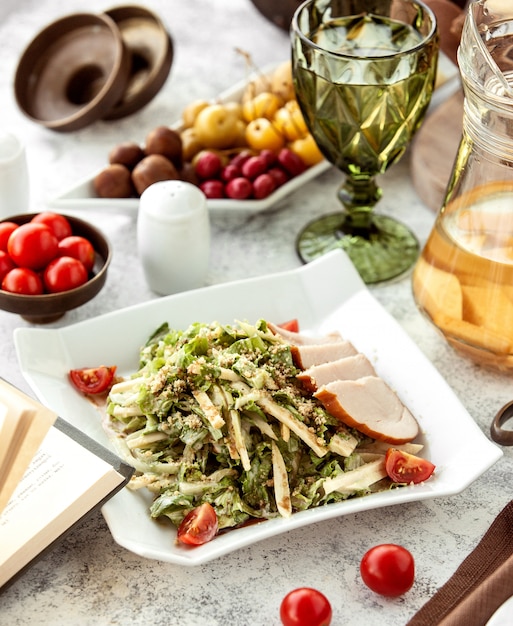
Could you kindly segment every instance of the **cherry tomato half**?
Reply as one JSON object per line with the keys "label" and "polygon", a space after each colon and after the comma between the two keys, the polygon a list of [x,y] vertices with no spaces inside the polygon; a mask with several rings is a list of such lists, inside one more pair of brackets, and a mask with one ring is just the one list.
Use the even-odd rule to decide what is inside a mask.
{"label": "cherry tomato half", "polygon": [[419,483],[428,479],[433,473],[435,469],[435,465],[429,461],[412,454],[393,448],[388,448],[385,458],[385,467],[387,474],[392,481],[399,483]]}
{"label": "cherry tomato half", "polygon": [[360,562],[360,571],[363,582],[374,592],[384,596],[395,597],[405,594],[412,586],[415,576],[415,566],[412,554],[404,547],[394,544],[380,544],[367,551]]}
{"label": "cherry tomato half", "polygon": [[0,250],[7,252],[7,243],[10,236],[13,231],[18,228],[18,224],[9,221],[5,221],[0,223]]}
{"label": "cherry tomato half", "polygon": [[218,530],[218,522],[217,515],[213,507],[208,503],[204,503],[191,511],[185,516],[177,530],[177,540],[185,544],[192,545],[201,545],[213,539]]}
{"label": "cherry tomato half", "polygon": [[67,218],[62,215],[48,211],[44,211],[34,216],[31,221],[33,223],[40,223],[48,226],[58,240],[60,240],[72,234],[72,228]]}
{"label": "cherry tomato half", "polygon": [[60,240],[58,246],[58,254],[61,256],[67,256],[75,258],[81,261],[84,265],[87,271],[89,272],[93,269],[95,258],[95,251],[93,246],[89,240],[81,236],[75,235],[71,235]]}
{"label": "cherry tomato half", "polygon": [[91,395],[102,393],[108,390],[112,385],[116,369],[116,366],[100,366],[95,368],[83,368],[70,370],[69,375],[71,381],[76,388],[83,393]]}
{"label": "cherry tomato half", "polygon": [[329,601],[324,594],[313,588],[304,587],[293,590],[286,595],[282,601],[280,608],[280,618],[284,626],[329,626],[332,618],[332,609]]}
{"label": "cherry tomato half", "polygon": [[289,320],[280,324],[278,324],[279,327],[284,329],[285,330],[293,332],[299,332],[299,324],[298,320],[294,318],[294,319]]}
{"label": "cherry tomato half", "polygon": [[47,225],[30,222],[21,225],[12,232],[8,239],[7,250],[12,259],[18,266],[38,270],[44,268],[57,254],[58,240]]}
{"label": "cherry tomato half", "polygon": [[39,295],[44,292],[43,283],[38,274],[32,270],[28,268],[15,267],[8,272],[4,277],[1,285],[3,290],[18,294],[29,295]]}
{"label": "cherry tomato half", "polygon": [[88,273],[82,262],[77,259],[67,256],[62,256],[54,259],[48,264],[44,271],[44,283],[47,290],[51,293],[56,293],[71,290],[87,282],[88,278]]}

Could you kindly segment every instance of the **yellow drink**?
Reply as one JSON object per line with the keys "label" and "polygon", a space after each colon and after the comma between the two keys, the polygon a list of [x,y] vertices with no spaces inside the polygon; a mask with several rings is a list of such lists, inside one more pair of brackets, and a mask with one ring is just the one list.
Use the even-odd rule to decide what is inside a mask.
{"label": "yellow drink", "polygon": [[497,184],[486,187],[486,195],[477,190],[442,210],[413,273],[413,293],[419,307],[440,330],[452,346],[483,364],[503,370],[513,370],[513,187]]}

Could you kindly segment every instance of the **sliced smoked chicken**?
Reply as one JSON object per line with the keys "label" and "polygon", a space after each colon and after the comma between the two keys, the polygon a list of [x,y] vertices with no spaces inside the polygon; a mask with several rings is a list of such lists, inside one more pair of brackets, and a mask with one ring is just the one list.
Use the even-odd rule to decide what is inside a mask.
{"label": "sliced smoked chicken", "polygon": [[275,335],[279,335],[288,343],[296,346],[312,344],[320,344],[338,342],[342,340],[342,337],[338,331],[335,331],[326,335],[317,337],[313,337],[296,332],[284,329],[270,322],[267,322],[268,327]]}
{"label": "sliced smoked chicken", "polygon": [[367,376],[356,380],[338,380],[321,386],[314,394],[322,403],[328,412],[346,424],[373,438],[393,444],[400,444],[412,441],[419,433],[418,423],[412,413],[407,409],[394,391],[386,384],[384,380],[376,376]]}
{"label": "sliced smoked chicken", "polygon": [[311,367],[358,354],[356,349],[351,342],[344,340],[339,340],[334,342],[319,344],[312,344],[292,346],[291,351],[296,367],[300,369],[305,370]]}
{"label": "sliced smoked chicken", "polygon": [[365,355],[361,353],[310,367],[296,376],[302,382],[306,389],[312,392],[331,382],[339,380],[355,380],[368,376],[377,376],[374,368]]}

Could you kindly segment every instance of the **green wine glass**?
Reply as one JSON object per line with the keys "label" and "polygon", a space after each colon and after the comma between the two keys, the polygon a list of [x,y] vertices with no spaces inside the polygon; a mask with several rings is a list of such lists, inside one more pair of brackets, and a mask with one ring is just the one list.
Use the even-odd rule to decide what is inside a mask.
{"label": "green wine glass", "polygon": [[405,225],[391,217],[373,211],[383,193],[375,179],[402,157],[424,117],[432,96],[436,75],[439,41],[435,14],[421,0],[307,0],[295,12],[291,25],[292,63],[296,96],[308,127],[324,157],[347,175],[337,194],[344,210],[314,219],[299,233],[296,249],[303,262],[308,262],[333,249],[344,248],[366,283],[375,283],[397,277],[411,268],[419,255],[419,241]]}

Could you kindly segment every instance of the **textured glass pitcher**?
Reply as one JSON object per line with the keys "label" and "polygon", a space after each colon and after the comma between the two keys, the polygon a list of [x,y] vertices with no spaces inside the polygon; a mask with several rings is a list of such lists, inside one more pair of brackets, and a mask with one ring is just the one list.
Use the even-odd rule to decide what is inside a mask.
{"label": "textured glass pitcher", "polygon": [[454,348],[486,366],[505,371],[513,371],[513,2],[509,0],[477,0],[469,5],[458,53],[458,59],[464,91],[463,133],[443,204],[437,216],[434,226],[413,272],[413,293],[418,307],[435,325]]}

